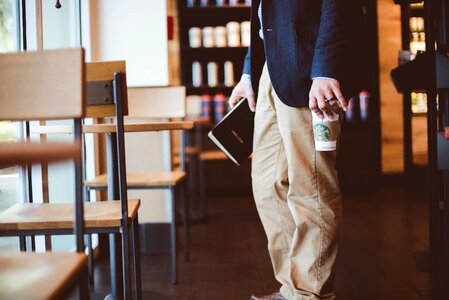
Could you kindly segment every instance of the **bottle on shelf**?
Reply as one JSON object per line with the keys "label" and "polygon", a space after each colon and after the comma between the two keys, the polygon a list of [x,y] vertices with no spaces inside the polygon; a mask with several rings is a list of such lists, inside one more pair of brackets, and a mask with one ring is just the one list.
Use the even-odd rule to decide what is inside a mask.
{"label": "bottle on shelf", "polygon": [[410,32],[411,32],[410,50],[413,55],[416,55],[418,51],[425,51],[425,41],[424,22],[424,18],[420,17],[411,17],[409,21]]}
{"label": "bottle on shelf", "polygon": [[226,61],[224,64],[224,82],[225,86],[230,87],[231,87],[235,85],[234,74],[234,67],[232,62],[230,61]]}
{"label": "bottle on shelf", "polygon": [[226,109],[226,97],[221,93],[217,93],[213,98],[214,119],[214,121],[217,123],[224,117]]}
{"label": "bottle on shelf", "polygon": [[207,48],[211,48],[215,46],[214,39],[214,27],[209,26],[202,28],[202,37],[203,47]]}
{"label": "bottle on shelf", "polygon": [[209,94],[203,94],[201,97],[201,118],[207,120],[212,120],[212,114],[211,116],[212,110],[212,100]]}
{"label": "bottle on shelf", "polygon": [[211,87],[216,87],[218,84],[218,64],[215,62],[209,62],[207,65],[207,71],[208,85]]}
{"label": "bottle on shelf", "polygon": [[226,27],[222,26],[216,26],[214,30],[214,36],[215,42],[214,40],[215,47],[225,47],[227,46],[226,31]]}
{"label": "bottle on shelf", "polygon": [[364,121],[368,120],[369,114],[369,99],[370,95],[368,91],[364,90],[359,93],[360,115],[360,119],[363,121]]}
{"label": "bottle on shelf", "polygon": [[210,5],[212,1],[210,0],[200,0],[200,5],[204,7],[205,7]]}
{"label": "bottle on shelf", "polygon": [[200,87],[203,84],[202,67],[201,63],[197,61],[194,61],[192,64],[192,86],[196,87]]}
{"label": "bottle on shelf", "polygon": [[354,104],[357,98],[353,97],[349,100],[347,109],[345,113],[345,117],[347,121],[352,121],[354,118]]}
{"label": "bottle on shelf", "polygon": [[192,48],[197,48],[201,47],[202,43],[201,44],[202,37],[202,33],[201,28],[195,27],[193,27],[189,29],[189,46]]}
{"label": "bottle on shelf", "polygon": [[251,35],[250,28],[250,21],[245,21],[240,24],[241,38],[241,45],[245,47],[249,47],[250,45],[250,33]]}
{"label": "bottle on shelf", "polygon": [[226,25],[227,34],[228,46],[231,47],[238,47],[241,45],[240,40],[240,24],[237,22],[231,21],[233,22],[228,22]]}
{"label": "bottle on shelf", "polygon": [[197,0],[187,0],[187,7],[193,7],[197,5]]}

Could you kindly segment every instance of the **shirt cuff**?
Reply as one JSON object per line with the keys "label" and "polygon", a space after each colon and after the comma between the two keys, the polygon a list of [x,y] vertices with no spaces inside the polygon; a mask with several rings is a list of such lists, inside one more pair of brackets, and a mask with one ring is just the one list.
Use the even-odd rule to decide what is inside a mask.
{"label": "shirt cuff", "polygon": [[312,80],[319,79],[325,80],[329,80],[338,81],[338,80],[333,78],[327,77],[313,77]]}
{"label": "shirt cuff", "polygon": [[251,76],[249,74],[243,73],[241,77],[240,81],[246,84],[250,85],[252,84],[251,80]]}

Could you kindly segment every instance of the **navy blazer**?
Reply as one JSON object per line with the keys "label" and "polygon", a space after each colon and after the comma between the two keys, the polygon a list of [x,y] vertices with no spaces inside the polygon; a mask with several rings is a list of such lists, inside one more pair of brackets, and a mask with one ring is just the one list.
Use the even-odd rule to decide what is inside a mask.
{"label": "navy blazer", "polygon": [[245,59],[243,73],[251,75],[253,89],[257,92],[260,75],[265,61],[267,65],[273,87],[279,98],[287,105],[295,107],[303,107],[308,106],[309,94],[313,77],[327,77],[337,79],[340,83],[343,94],[347,100],[361,89],[361,78],[360,73],[362,69],[361,60],[361,31],[363,19],[363,12],[359,0],[262,0],[262,14],[264,40],[260,40],[259,33],[260,25],[257,13],[260,0],[253,0],[251,14],[251,44]]}

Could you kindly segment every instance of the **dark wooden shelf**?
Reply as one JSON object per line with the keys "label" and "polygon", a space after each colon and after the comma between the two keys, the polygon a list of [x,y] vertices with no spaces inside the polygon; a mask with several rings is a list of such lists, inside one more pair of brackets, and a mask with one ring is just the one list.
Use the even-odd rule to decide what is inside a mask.
{"label": "dark wooden shelf", "polygon": [[412,8],[410,11],[410,16],[413,17],[424,17],[424,10],[420,8]]}
{"label": "dark wooden shelf", "polygon": [[204,47],[195,48],[187,47],[182,48],[182,51],[193,53],[202,54],[212,52],[216,52],[213,54],[218,54],[221,52],[227,53],[228,52],[246,52],[248,49],[248,47],[240,46],[238,47],[212,47],[208,48]]}
{"label": "dark wooden shelf", "polygon": [[424,18],[424,8],[422,7],[415,7],[411,6],[410,9],[410,17],[420,17]]}
{"label": "dark wooden shelf", "polygon": [[183,11],[203,11],[220,9],[235,10],[240,10],[245,9],[243,10],[248,10],[252,7],[249,5],[243,4],[240,4],[236,5],[217,5],[201,6],[197,6],[189,7],[185,6],[180,9]]}
{"label": "dark wooden shelf", "polygon": [[229,87],[224,85],[219,85],[215,87],[206,86],[194,87],[190,85],[189,84],[186,88],[187,90],[187,94],[190,95],[195,94],[193,95],[210,94],[215,94],[219,92],[229,96],[232,91],[233,87]]}
{"label": "dark wooden shelf", "polygon": [[251,11],[250,6],[241,4],[241,5],[210,6],[202,7],[181,7],[179,12],[182,17],[181,31],[191,27],[218,26],[225,26],[227,22],[234,21],[241,22],[250,20],[250,15]]}
{"label": "dark wooden shelf", "polygon": [[248,48],[246,47],[220,47],[206,48],[202,47],[200,48],[183,48],[182,50],[183,54],[187,60],[191,60],[192,61],[196,60],[201,61],[215,61],[222,62],[228,60],[236,62],[242,63],[247,52]]}

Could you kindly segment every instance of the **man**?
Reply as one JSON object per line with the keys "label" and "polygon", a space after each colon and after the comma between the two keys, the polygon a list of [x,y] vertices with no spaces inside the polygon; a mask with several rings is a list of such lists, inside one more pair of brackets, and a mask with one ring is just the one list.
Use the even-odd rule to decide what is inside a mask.
{"label": "man", "polygon": [[[339,113],[347,108],[347,100],[360,88],[357,80],[360,76],[357,39],[363,14],[358,0],[253,0],[251,24],[251,46],[245,59],[242,78],[233,91],[229,101],[231,107],[243,98],[247,98],[251,109],[255,112],[255,125],[252,167],[253,191],[257,208],[268,239],[268,248],[272,263],[275,277],[281,285],[280,291],[267,296],[252,296],[252,299],[283,299],[294,300],[317,299],[335,299],[333,284],[335,262],[341,226],[341,198],[335,166],[336,152],[315,152],[313,136],[311,111],[321,117],[334,118],[334,112]],[[254,91],[258,91],[257,102]]]}

